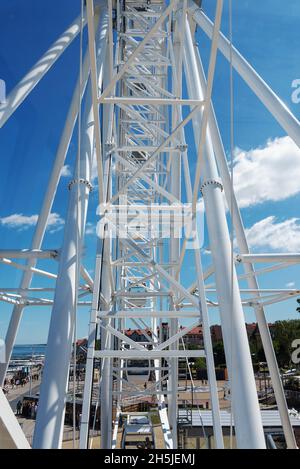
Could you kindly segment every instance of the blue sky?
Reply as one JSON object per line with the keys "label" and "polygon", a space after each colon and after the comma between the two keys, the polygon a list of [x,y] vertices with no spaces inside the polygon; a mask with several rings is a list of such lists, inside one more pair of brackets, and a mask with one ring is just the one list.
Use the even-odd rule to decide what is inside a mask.
{"label": "blue sky", "polygon": [[[253,252],[300,251],[300,155],[298,150],[239,77],[234,74],[235,106],[234,118],[236,155],[235,166],[236,193],[242,208],[242,214]],[[78,71],[80,41],[76,40],[0,131],[1,178],[0,191],[0,232],[1,248],[25,248],[30,246],[37,214],[40,209]],[[234,9],[233,26],[234,44],[296,115],[300,119],[300,104],[292,103],[292,81],[300,77],[299,44],[300,3],[296,0],[289,0],[287,9],[286,3],[278,0],[233,0]],[[5,80],[8,93],[80,12],[80,0],[56,0],[40,2],[33,0],[11,0],[0,4],[0,78]],[[225,148],[229,152],[229,66],[220,53],[217,64],[213,97]],[[46,342],[50,308],[26,308],[18,337],[18,343]],[[61,244],[67,199],[68,170],[62,178],[52,212],[51,223],[43,245],[55,249]],[[294,268],[270,274],[259,280],[263,288],[282,287],[292,283],[299,289],[299,268]],[[297,317],[295,299],[267,309],[268,320]],[[18,286],[22,274],[11,267],[0,265],[0,287]],[[0,302],[0,337],[4,337],[12,307]],[[86,238],[85,265],[92,271],[95,239],[90,233]],[[197,31],[197,39],[205,67],[209,56],[209,42],[204,33]],[[87,335],[88,310],[78,312],[78,337]],[[185,263],[183,283],[187,285],[193,281],[195,272],[190,266],[192,253],[189,252]],[[88,220],[93,225],[96,221],[95,212],[97,201],[96,190],[91,197]],[[76,134],[69,150],[66,164],[72,167],[76,151]],[[203,8],[212,19],[214,11],[215,1],[203,0]],[[222,30],[228,34],[228,0],[225,0]],[[55,273],[56,265],[52,262],[39,262],[39,267]],[[32,286],[54,286],[41,277],[34,280]],[[193,168],[195,156],[193,144],[189,142],[191,147],[190,160]],[[248,321],[255,319],[251,311],[245,310]],[[218,321],[217,312],[211,314],[212,323]],[[192,134],[188,129],[187,140],[191,142]],[[204,264],[210,260],[205,255]]]}

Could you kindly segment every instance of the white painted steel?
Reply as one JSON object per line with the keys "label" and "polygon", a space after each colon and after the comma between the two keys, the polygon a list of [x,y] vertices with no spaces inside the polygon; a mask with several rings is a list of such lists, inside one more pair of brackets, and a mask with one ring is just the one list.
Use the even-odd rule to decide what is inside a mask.
{"label": "white painted steel", "polygon": [[[159,413],[166,449],[177,449],[178,401],[178,360],[199,357],[206,359],[212,408],[211,419],[217,448],[223,448],[224,413],[220,411],[208,312],[209,308],[219,308],[230,380],[235,429],[238,448],[264,448],[265,444],[242,307],[251,306],[255,310],[288,448],[296,447],[294,437],[263,307],[299,295],[296,289],[259,289],[256,276],[300,262],[300,254],[250,254],[239,210],[231,185],[225,153],[211,100],[218,47],[226,57],[230,58],[230,43],[220,32],[223,0],[217,0],[214,24],[192,0],[153,0],[146,2],[139,0],[87,0],[88,43],[82,71],[82,83],[77,82],[30,250],[0,249],[0,263],[25,271],[19,288],[0,288],[0,300],[14,305],[6,337],[6,362],[0,365],[0,378],[3,383],[25,306],[53,307],[33,447],[38,448],[61,448],[66,396],[77,307],[91,307],[80,433],[80,448],[90,448],[89,426],[94,393],[94,362],[100,360],[100,375],[97,399],[101,412],[101,448],[116,448],[119,416],[123,405],[151,397]],[[81,150],[78,155],[79,172],[70,183],[69,204],[62,247],[56,250],[42,249],[42,242],[78,114],[79,97],[83,103],[83,117],[81,123]],[[180,214],[178,207],[185,200],[193,204],[193,215],[199,194],[199,182],[205,205],[212,263],[203,273],[200,247],[194,250],[195,282],[186,288],[183,272],[187,253],[187,236],[181,240],[175,236]],[[0,106],[0,126],[4,124],[80,31],[80,20],[76,20],[9,96],[6,107]],[[239,53],[233,47],[233,66],[291,137],[300,146],[299,122]],[[91,179],[93,154],[96,158],[98,199],[106,202],[105,212],[99,210],[100,217],[94,279],[84,266],[81,257]],[[240,252],[233,261],[246,271],[237,277],[235,269],[231,277],[230,242],[222,193],[223,188],[229,207],[233,198],[233,218]],[[212,40],[207,82],[198,49],[193,40],[195,21]],[[180,349],[179,344],[198,324],[202,327],[204,348],[195,350]],[[196,164],[194,189],[191,183],[191,145],[185,138],[186,127],[192,121],[198,157]],[[57,281],[54,298],[38,298],[42,291],[53,293],[54,287],[30,288],[34,273]],[[36,262],[54,258],[59,261],[58,275],[36,268]],[[124,209],[146,208],[137,225],[122,218]],[[146,389],[142,388],[126,376],[131,371],[145,372]],[[147,211],[154,203],[160,210],[151,218],[151,230],[144,229],[148,221]],[[161,217],[169,215],[169,236],[162,235],[167,223]],[[254,263],[273,264],[255,272]],[[248,288],[239,288],[238,279],[248,281]],[[205,285],[205,281],[213,274],[215,283]],[[10,259],[28,259],[24,265]],[[95,349],[96,340],[100,337],[100,350]],[[109,229],[113,219],[115,238]],[[131,230],[127,237],[122,238],[129,225]],[[9,430],[14,432],[14,422],[10,421]],[[183,91],[186,80],[188,97]],[[115,222],[112,212],[120,216]],[[118,417],[113,422],[113,409]],[[79,271],[83,282],[79,284]]]}
{"label": "white painted steel", "polygon": [[79,16],[61,36],[50,48],[24,77],[12,91],[7,98],[5,103],[0,105],[0,128],[2,127],[15,111],[22,103],[34,88],[45,75],[53,65],[77,36],[79,34],[81,26],[81,17]]}
{"label": "white painted steel", "polygon": [[[69,376],[69,369],[74,331],[78,278],[83,240],[84,236],[87,210],[94,151],[94,120],[91,87],[88,87],[84,105],[81,127],[81,149],[78,158],[78,175],[75,167],[73,182],[69,186],[69,203],[59,266],[58,276],[51,318],[39,403],[33,443],[34,448],[60,448],[62,443],[63,428],[65,411],[65,402]],[[100,34],[97,38],[97,56],[101,55],[101,51],[106,38]],[[100,23],[100,30],[102,33],[102,27]]]}
{"label": "white painted steel", "polygon": [[[231,262],[230,258],[231,248],[225,210],[220,187],[218,183],[219,178],[213,150],[213,145],[209,129],[207,129],[202,170],[202,189],[205,206],[213,260],[215,267],[215,273],[222,327],[224,344],[232,392],[232,405],[235,418],[238,447],[243,448],[265,448],[265,443],[252,365],[240,295],[235,271],[231,274]],[[185,39],[184,60],[189,96],[203,99],[203,94],[197,69],[197,64],[189,25],[187,20]],[[202,117],[200,112],[193,118],[194,132],[196,141]],[[205,186],[203,184],[210,180],[216,183]],[[247,400],[248,406],[244,405]]]}

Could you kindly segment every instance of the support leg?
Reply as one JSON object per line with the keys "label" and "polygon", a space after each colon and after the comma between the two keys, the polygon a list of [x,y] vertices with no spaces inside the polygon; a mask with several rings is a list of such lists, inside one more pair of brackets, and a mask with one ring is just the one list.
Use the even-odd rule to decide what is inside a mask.
{"label": "support leg", "polygon": [[[206,210],[208,230],[211,242],[212,255],[214,264],[223,335],[224,344],[232,391],[232,401],[238,448],[265,448],[265,442],[253,371],[244,318],[236,273],[232,268],[230,256],[231,246],[222,196],[214,156],[212,140],[208,128],[205,145],[204,163],[202,169],[202,189]],[[198,99],[203,99],[189,25],[187,20],[185,37],[184,60],[189,96]],[[202,114],[200,111],[193,120],[195,140],[197,141]]]}

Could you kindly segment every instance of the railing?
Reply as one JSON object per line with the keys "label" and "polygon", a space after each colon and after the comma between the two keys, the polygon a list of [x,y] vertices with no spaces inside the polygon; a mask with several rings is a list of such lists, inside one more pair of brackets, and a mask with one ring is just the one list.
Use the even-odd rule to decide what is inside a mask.
{"label": "railing", "polygon": [[178,412],[178,415],[177,419],[178,425],[182,424],[187,425],[191,425],[192,423],[192,406],[190,402],[190,401],[183,400],[182,402],[181,400],[182,405],[183,405]]}
{"label": "railing", "polygon": [[[69,441],[73,440],[73,430],[67,430],[69,431],[65,431],[63,435],[63,442]],[[101,434],[100,430],[92,430],[92,428],[89,432],[90,437],[95,437],[100,435]],[[25,437],[31,446],[32,446],[33,440],[33,435],[29,435]],[[76,429],[75,434],[75,440],[79,440],[80,431]]]}
{"label": "railing", "polygon": [[266,436],[267,448],[270,449],[277,449],[276,445],[271,434],[267,434]]}

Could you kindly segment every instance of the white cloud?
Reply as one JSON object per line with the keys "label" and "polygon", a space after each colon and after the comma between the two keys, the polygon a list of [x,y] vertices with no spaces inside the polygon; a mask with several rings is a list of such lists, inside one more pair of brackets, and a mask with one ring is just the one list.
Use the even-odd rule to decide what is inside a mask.
{"label": "white cloud", "polygon": [[292,288],[295,287],[295,282],[290,282],[286,284],[287,289],[288,288]]}
{"label": "white cloud", "polygon": [[278,201],[286,199],[300,192],[300,150],[289,137],[284,137],[268,141],[265,147],[253,149],[247,152],[237,148],[235,152],[234,165],[234,182],[236,195],[241,208],[252,206],[268,201]]}
{"label": "white cloud", "polygon": [[85,234],[88,235],[92,235],[96,234],[96,226],[90,222],[87,222],[86,225]]}
{"label": "white cloud", "polygon": [[63,218],[62,219],[58,213],[51,213],[48,220],[47,228],[51,234],[61,230],[65,222]]}
{"label": "white cloud", "polygon": [[270,216],[256,223],[250,228],[246,230],[247,239],[250,247],[258,249],[263,248],[268,248],[274,251],[295,253],[300,252],[300,219],[294,218],[288,219],[284,221],[278,221],[274,216]]}
{"label": "white cloud", "polygon": [[91,182],[94,187],[97,187],[98,183],[98,174],[97,161],[96,154],[95,154],[93,159],[91,173]]}
{"label": "white cloud", "polygon": [[0,218],[0,224],[8,228],[26,229],[32,226],[35,226],[37,222],[38,216],[39,215],[24,216],[26,215],[20,214],[13,214],[6,217]]}
{"label": "white cloud", "polygon": [[[0,225],[1,225],[9,229],[15,229],[19,231],[26,230],[36,225],[38,219],[38,215],[32,215],[28,216],[21,214],[16,213],[8,216],[0,218]],[[64,224],[64,220],[60,216],[59,214],[55,213],[51,213],[48,220],[47,229],[49,229],[50,233],[53,233],[61,229]]]}
{"label": "white cloud", "polygon": [[69,165],[64,165],[62,168],[61,173],[61,177],[71,177],[72,175],[71,170]]}

